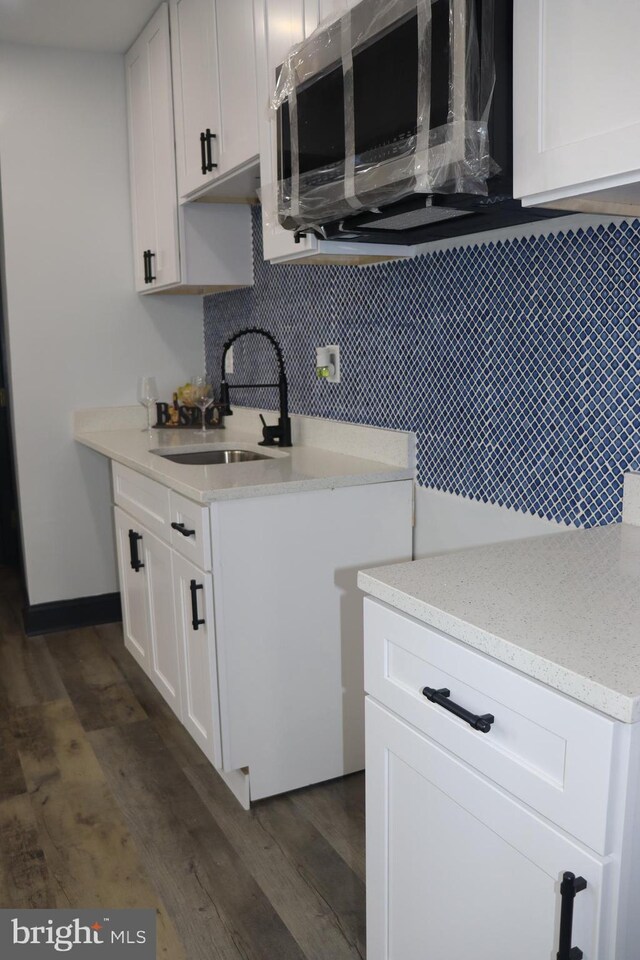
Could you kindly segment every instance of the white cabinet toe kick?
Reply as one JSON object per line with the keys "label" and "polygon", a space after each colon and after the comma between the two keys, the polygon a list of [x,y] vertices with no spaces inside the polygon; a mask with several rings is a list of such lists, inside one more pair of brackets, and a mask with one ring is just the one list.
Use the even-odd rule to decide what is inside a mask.
{"label": "white cabinet toe kick", "polygon": [[364,768],[364,716],[362,606],[356,580],[359,568],[411,558],[412,481],[406,480],[196,504],[129,468],[113,462],[115,517],[125,645],[243,806],[255,800],[358,771]]}

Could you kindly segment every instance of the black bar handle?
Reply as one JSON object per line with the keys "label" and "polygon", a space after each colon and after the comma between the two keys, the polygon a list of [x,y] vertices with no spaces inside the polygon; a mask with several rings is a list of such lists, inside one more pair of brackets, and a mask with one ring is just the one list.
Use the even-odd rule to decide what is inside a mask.
{"label": "black bar handle", "polygon": [[196,531],[192,530],[186,529],[184,523],[172,522],[171,524],[171,528],[179,532],[185,537],[190,537],[196,535]]}
{"label": "black bar handle", "polygon": [[148,254],[149,273],[148,282],[150,283],[156,280],[156,276],[152,272],[151,260],[157,256],[149,249]]}
{"label": "black bar handle", "polygon": [[204,176],[208,171],[207,164],[207,160],[205,155],[206,143],[206,136],[204,132],[200,132],[200,137],[201,159],[201,169]]}
{"label": "black bar handle", "polygon": [[197,590],[204,590],[204,584],[197,584],[193,578],[190,582],[191,599],[192,607],[192,624],[194,631],[198,630],[200,625],[205,624],[205,620],[199,618],[198,614],[197,595]]}
{"label": "black bar handle", "polygon": [[211,141],[217,137],[208,127],[205,134],[207,157],[207,172],[211,172],[217,168],[218,164],[213,162],[212,155],[212,146]]}
{"label": "black bar handle", "polygon": [[495,722],[494,716],[490,714],[480,716],[474,714],[450,700],[450,690],[443,688],[438,690],[426,687],[422,689],[422,694],[430,701],[442,707],[467,723],[474,729],[484,733],[490,732],[492,724]]}
{"label": "black bar handle", "polygon": [[132,569],[137,573],[144,565],[139,557],[138,550],[138,541],[143,540],[142,535],[139,534],[132,529],[130,529],[128,534],[130,547],[130,564]]}
{"label": "black bar handle", "polygon": [[150,274],[149,251],[145,250],[143,253],[144,269],[144,283],[147,284],[150,282],[149,278]]}
{"label": "black bar handle", "polygon": [[574,901],[577,894],[587,888],[587,881],[582,877],[577,877],[571,872],[564,872],[560,887],[561,899],[561,909],[559,943],[559,949],[557,955],[557,960],[583,960],[583,951],[578,947],[572,947]]}

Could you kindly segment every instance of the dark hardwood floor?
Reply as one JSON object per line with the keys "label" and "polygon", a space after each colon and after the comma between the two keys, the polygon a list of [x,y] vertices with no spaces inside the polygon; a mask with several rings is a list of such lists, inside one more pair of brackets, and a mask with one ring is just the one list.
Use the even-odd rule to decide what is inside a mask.
{"label": "dark hardwood floor", "polygon": [[249,813],[243,810],[123,646],[120,623],[26,640],[21,628],[19,585],[13,575],[0,567],[0,907],[155,907],[158,917],[158,956],[176,960],[349,960],[364,957],[364,781],[360,774],[257,803]]}

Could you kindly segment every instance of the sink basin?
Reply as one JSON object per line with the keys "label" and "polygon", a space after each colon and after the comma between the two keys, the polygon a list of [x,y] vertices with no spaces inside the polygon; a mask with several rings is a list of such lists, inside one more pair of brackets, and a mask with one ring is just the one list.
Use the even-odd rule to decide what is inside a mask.
{"label": "sink basin", "polygon": [[174,463],[196,465],[206,465],[239,463],[270,459],[268,455],[241,449],[205,450],[179,453],[170,453],[151,451]]}

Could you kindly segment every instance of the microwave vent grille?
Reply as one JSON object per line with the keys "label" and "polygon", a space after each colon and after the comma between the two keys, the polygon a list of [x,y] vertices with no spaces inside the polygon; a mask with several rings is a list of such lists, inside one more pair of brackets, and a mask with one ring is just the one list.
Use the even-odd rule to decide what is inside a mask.
{"label": "microwave vent grille", "polygon": [[368,229],[392,230],[407,230],[464,216],[469,215],[471,211],[438,206],[428,206],[423,208],[390,215],[386,217],[378,215],[369,222],[359,217],[359,225]]}

